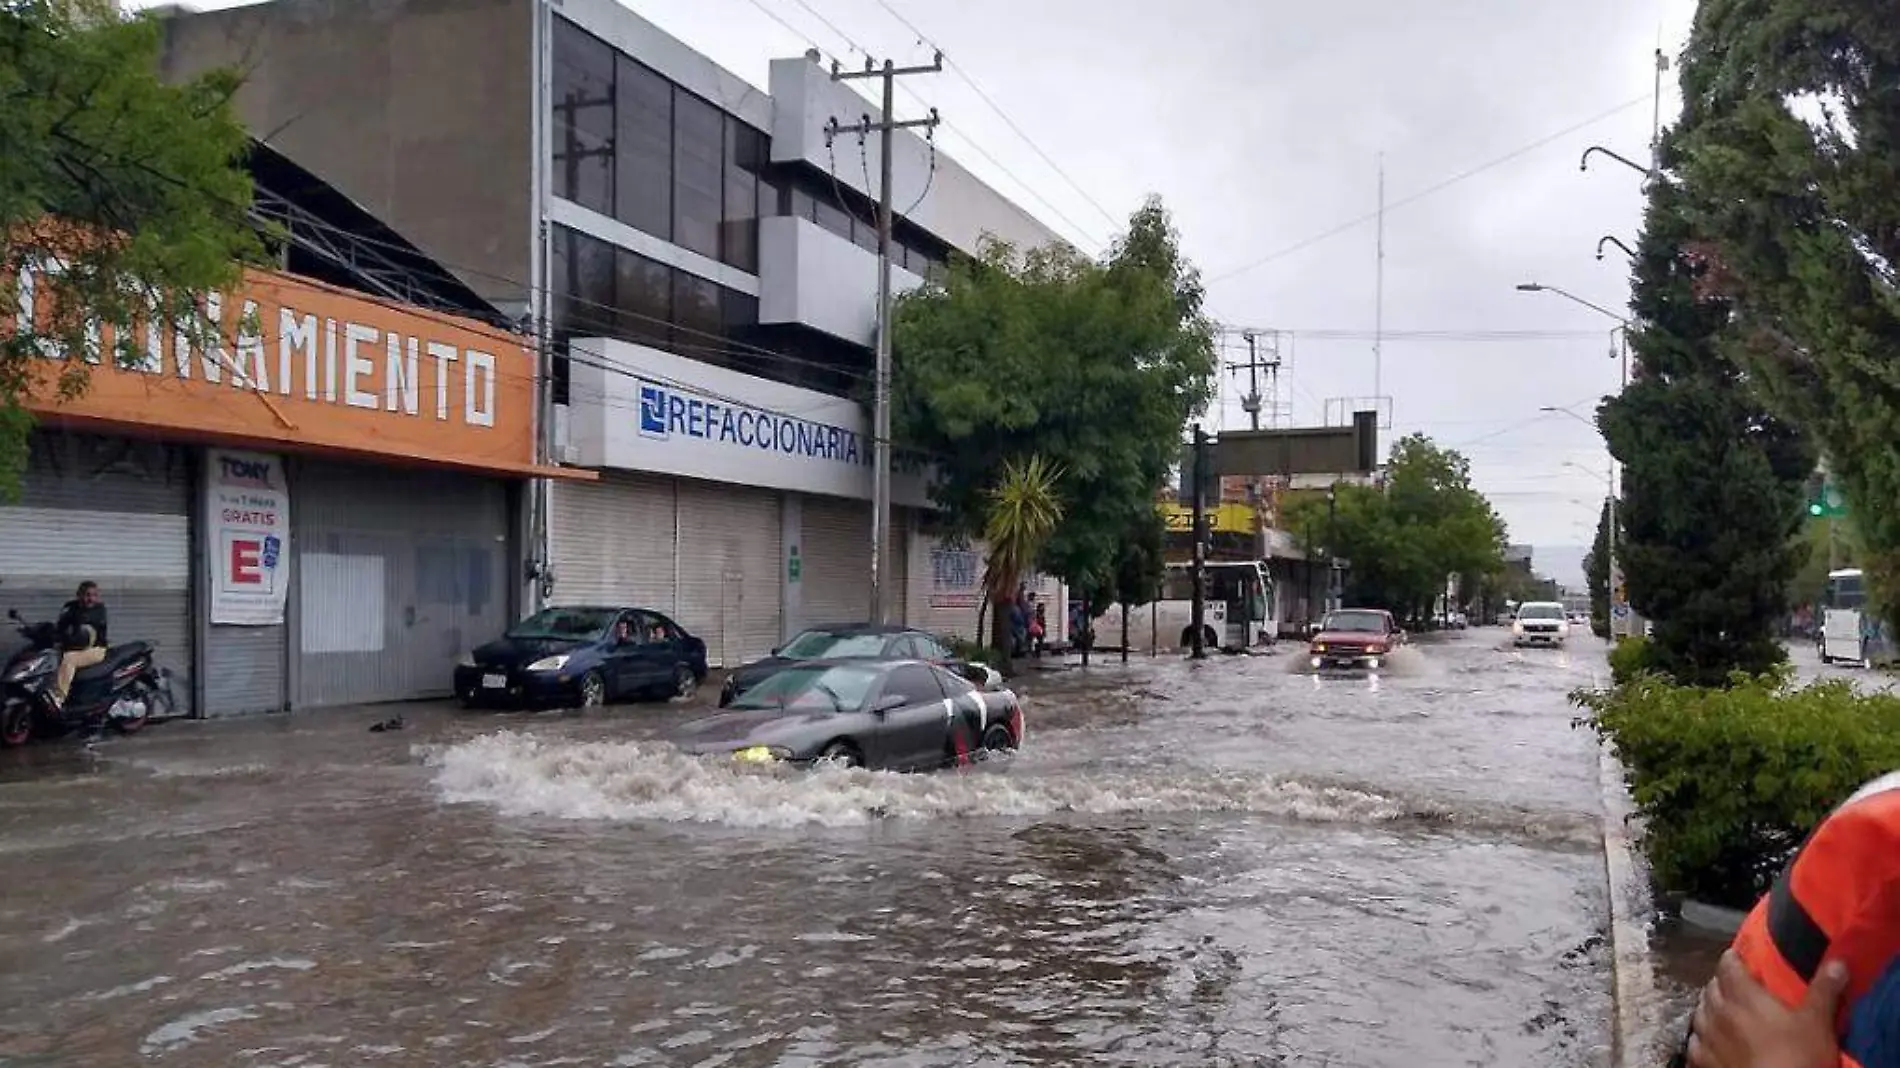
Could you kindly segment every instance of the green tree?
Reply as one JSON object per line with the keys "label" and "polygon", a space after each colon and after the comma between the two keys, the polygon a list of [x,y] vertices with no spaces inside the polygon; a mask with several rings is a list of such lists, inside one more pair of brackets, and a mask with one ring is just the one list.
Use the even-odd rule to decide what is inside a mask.
{"label": "green tree", "polygon": [[1900,49],[1891,5],[1877,0],[1702,0],[1680,71],[1685,108],[1678,173],[1698,232],[1710,241],[1702,251],[1709,289],[1728,299],[1733,350],[1779,413],[1799,425],[1824,454],[1850,505],[1876,600],[1890,616],[1900,604],[1900,456],[1892,433],[1900,418],[1900,379],[1892,371],[1900,343],[1900,174],[1894,147],[1900,140]]}
{"label": "green tree", "polygon": [[1736,669],[1760,674],[1785,658],[1776,630],[1788,609],[1788,586],[1800,562],[1795,538],[1802,518],[1802,488],[1814,462],[1800,435],[1769,413],[1748,375],[1722,351],[1730,313],[1726,302],[1698,294],[1703,268],[1685,253],[1695,237],[1678,189],[1665,180],[1651,183],[1649,206],[1635,264],[1631,306],[1637,323],[1629,338],[1639,372],[1625,390],[1599,407],[1599,423],[1612,452],[1624,464],[1618,555],[1633,610],[1652,621],[1652,664],[1686,685],[1722,685]]}
{"label": "green tree", "polygon": [[1154,509],[1154,496],[1177,458],[1185,423],[1211,399],[1215,369],[1212,325],[1202,311],[1202,289],[1158,200],[1151,200],[1132,216],[1129,231],[1099,264],[1062,245],[1021,253],[1006,244],[990,242],[979,258],[954,262],[944,282],[906,294],[898,303],[895,324],[893,432],[905,445],[935,454],[939,479],[933,495],[949,528],[973,534],[983,531],[992,504],[986,493],[1010,461],[1039,455],[1063,472],[1063,515],[1035,562],[1073,587],[1096,590],[1112,582],[1123,543]]}
{"label": "green tree", "polygon": [[214,72],[175,86],[158,80],[161,26],[153,16],[126,17],[107,0],[4,0],[0,7],[0,281],[0,323],[30,325],[0,334],[0,495],[17,495],[32,421],[24,403],[45,390],[70,398],[84,392],[91,367],[105,358],[131,362],[147,321],[201,344],[216,330],[198,315],[194,294],[230,286],[239,279],[243,263],[261,257],[261,240],[246,219],[253,185],[243,162],[250,140],[229,104],[239,80],[231,72]]}
{"label": "green tree", "polygon": [[1345,598],[1350,604],[1385,608],[1406,619],[1427,618],[1450,576],[1478,577],[1502,571],[1505,529],[1486,499],[1471,486],[1468,460],[1455,451],[1442,448],[1423,435],[1411,435],[1394,444],[1382,487],[1338,485],[1331,503],[1323,495],[1305,496],[1288,506],[1287,526],[1306,534],[1308,552],[1346,557]]}
{"label": "green tree", "polygon": [[1610,620],[1611,534],[1612,508],[1607,498],[1601,510],[1593,546],[1584,561],[1587,588],[1590,598],[1592,631],[1597,637],[1606,638],[1611,636]]}

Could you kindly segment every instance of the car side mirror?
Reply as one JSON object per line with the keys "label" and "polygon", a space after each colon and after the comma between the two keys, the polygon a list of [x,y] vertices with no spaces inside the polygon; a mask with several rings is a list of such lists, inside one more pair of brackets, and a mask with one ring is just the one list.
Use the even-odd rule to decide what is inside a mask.
{"label": "car side mirror", "polygon": [[873,706],[872,711],[876,714],[881,716],[898,709],[905,707],[909,700],[900,694],[888,694],[879,698]]}

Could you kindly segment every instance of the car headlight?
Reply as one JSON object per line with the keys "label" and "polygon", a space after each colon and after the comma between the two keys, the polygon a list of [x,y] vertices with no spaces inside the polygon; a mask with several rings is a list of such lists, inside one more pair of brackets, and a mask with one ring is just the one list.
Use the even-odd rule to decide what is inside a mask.
{"label": "car headlight", "polygon": [[1318,653],[1322,653],[1326,651],[1327,647],[1326,643],[1319,642],[1313,644],[1312,651]]}
{"label": "car headlight", "polygon": [[750,763],[770,763],[790,758],[790,751],[784,748],[764,745],[756,745],[734,751],[731,758],[735,761]]}
{"label": "car headlight", "polygon": [[1512,622],[1512,631],[1514,635],[1523,635],[1523,626],[1521,622]]}
{"label": "car headlight", "polygon": [[571,658],[569,654],[558,654],[536,660],[527,666],[528,671],[558,671],[565,667]]}
{"label": "car headlight", "polygon": [[471,652],[463,652],[458,661],[458,666],[471,668],[477,666],[474,658]]}
{"label": "car headlight", "polygon": [[1386,652],[1386,646],[1379,644],[1375,644],[1367,646],[1367,653],[1375,657]]}

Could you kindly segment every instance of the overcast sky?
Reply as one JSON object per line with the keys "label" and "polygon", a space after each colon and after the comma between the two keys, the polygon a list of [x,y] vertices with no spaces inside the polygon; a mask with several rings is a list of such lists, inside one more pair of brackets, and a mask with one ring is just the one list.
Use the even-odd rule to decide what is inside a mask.
{"label": "overcast sky", "polygon": [[[942,110],[944,150],[1086,249],[1097,252],[1147,193],[1163,196],[1208,286],[1212,313],[1225,324],[1282,331],[1279,401],[1298,425],[1336,418],[1373,392],[1379,156],[1385,156],[1386,214],[1381,387],[1395,421],[1385,439],[1420,430],[1470,457],[1478,482],[1509,522],[1513,541],[1552,549],[1540,558],[1560,580],[1576,581],[1573,547],[1590,541],[1609,460],[1593,427],[1539,407],[1572,407],[1585,418],[1619,379],[1609,340],[1615,321],[1551,294],[1518,293],[1517,283],[1537,280],[1621,313],[1627,300],[1627,262],[1612,246],[1601,263],[1594,256],[1600,235],[1632,241],[1639,222],[1641,175],[1600,157],[1581,173],[1578,158],[1593,143],[1644,160],[1651,131],[1655,47],[1677,54],[1693,13],[1693,0],[1439,0],[1431,5],[1387,0],[1187,0],[1167,10],[1152,0],[630,0],[633,10],[761,88],[771,59],[817,47],[855,67],[866,50],[902,63],[927,62],[931,51],[905,21],[946,52],[952,71],[907,79],[899,112],[920,116],[924,100]],[[1235,376],[1223,375],[1226,426],[1245,426]],[[1663,121],[1677,110],[1673,69],[1664,79]],[[1227,356],[1246,352],[1236,335]]]}
{"label": "overcast sky", "polygon": [[[1148,192],[1163,196],[1208,284],[1212,312],[1225,323],[1284,331],[1279,397],[1299,424],[1316,423],[1348,407],[1328,400],[1373,395],[1378,159],[1384,153],[1387,197],[1381,390],[1392,399],[1393,435],[1420,430],[1465,452],[1517,541],[1551,548],[1589,543],[1609,461],[1592,426],[1538,408],[1570,405],[1586,417],[1619,377],[1609,351],[1614,321],[1553,295],[1517,293],[1516,283],[1538,280],[1621,313],[1627,298],[1627,263],[1613,246],[1599,263],[1594,248],[1605,233],[1633,242],[1641,210],[1640,175],[1599,157],[1580,173],[1581,151],[1596,143],[1643,161],[1651,132],[1655,47],[1675,56],[1694,10],[1692,0],[1605,0],[1576,4],[1498,0],[1446,0],[1428,5],[1365,0],[1312,4],[1265,0],[1194,0],[1174,5],[1163,20],[1150,0],[634,0],[633,9],[755,84],[765,84],[768,59],[816,46],[857,66],[863,49],[904,62],[928,62],[929,51],[894,11],[947,53],[953,72],[908,79],[917,96],[898,98],[906,116],[922,112],[918,97],[942,110],[945,151],[1093,252]],[[1227,426],[1246,425],[1231,374],[1224,403]],[[1663,121],[1676,111],[1673,70],[1664,77]],[[1033,146],[983,100],[993,99]]]}

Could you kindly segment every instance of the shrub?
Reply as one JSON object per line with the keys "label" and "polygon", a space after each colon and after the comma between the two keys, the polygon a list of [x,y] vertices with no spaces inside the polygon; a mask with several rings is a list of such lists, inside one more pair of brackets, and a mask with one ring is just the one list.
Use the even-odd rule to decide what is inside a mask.
{"label": "shrub", "polygon": [[1609,661],[1613,682],[1619,686],[1632,681],[1639,675],[1647,671],[1654,672],[1653,650],[1647,637],[1638,636],[1624,639],[1613,645],[1609,653]]}
{"label": "shrub", "polygon": [[1734,680],[1728,689],[1681,688],[1653,675],[1642,675],[1609,691],[1574,693],[1573,700],[1588,711],[1583,723],[1614,744],[1628,772],[1632,797],[1646,824],[1645,851],[1659,885],[1714,904],[1746,909],[1763,893],[1810,828],[1866,781],[1900,767],[1900,697],[1856,694],[1847,682],[1835,679],[1797,689],[1783,676]]}

